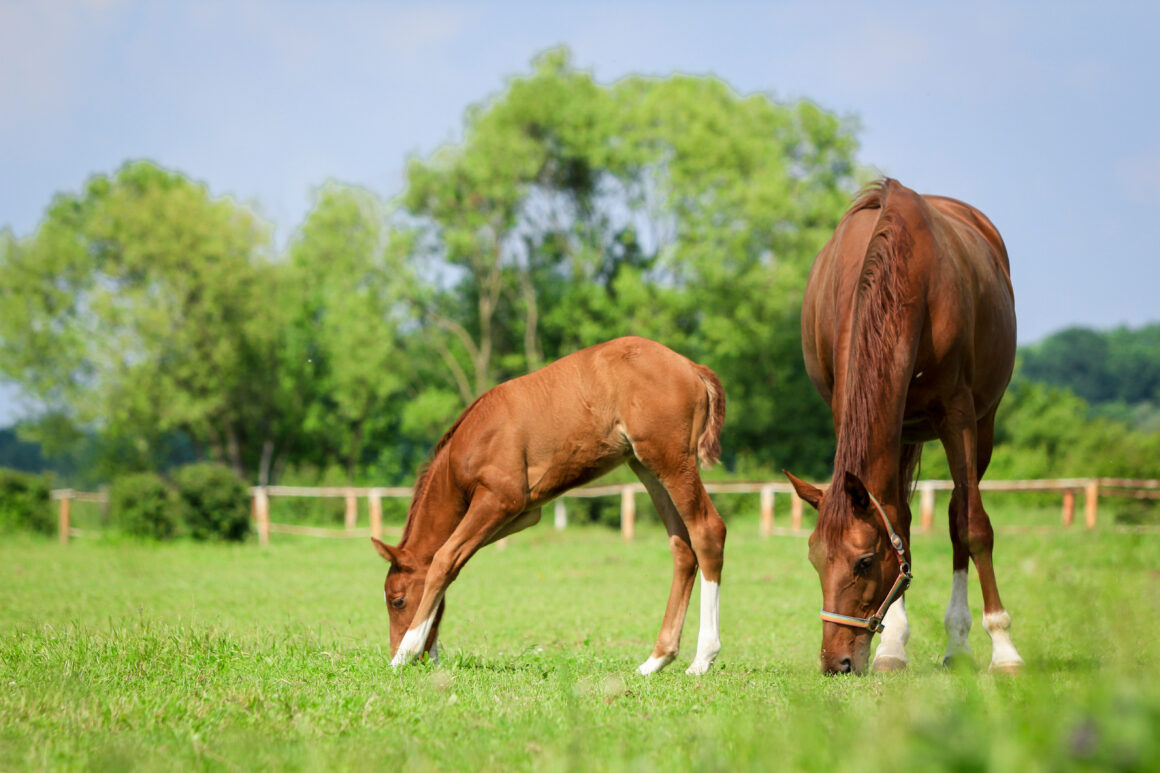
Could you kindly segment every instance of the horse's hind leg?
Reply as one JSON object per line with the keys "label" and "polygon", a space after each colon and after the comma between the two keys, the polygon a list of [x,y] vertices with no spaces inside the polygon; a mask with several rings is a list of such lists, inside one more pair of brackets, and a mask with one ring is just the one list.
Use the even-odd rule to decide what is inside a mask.
{"label": "horse's hind leg", "polygon": [[668,532],[670,549],[673,555],[674,569],[672,584],[660,632],[651,655],[637,670],[644,676],[661,670],[674,660],[678,652],[697,567],[697,560],[690,543],[690,537],[685,525],[663,485],[653,473],[636,459],[631,459],[628,464],[645,486],[656,509]]}
{"label": "horse's hind leg", "polygon": [[[1009,631],[1011,620],[1000,599],[992,558],[994,532],[981,500],[978,484],[990,461],[993,438],[994,411],[975,423],[972,398],[968,390],[963,390],[952,403],[940,427],[940,438],[946,450],[955,484],[951,506],[952,538],[955,549],[955,572],[951,603],[947,613],[948,656],[954,656],[951,647],[955,645],[952,621],[961,627],[961,609],[966,606],[965,592],[966,566],[960,555],[963,544],[977,568],[983,599],[983,624],[992,641],[991,670],[1013,672],[1022,668],[1023,660],[1012,643]],[[965,651],[965,629],[960,644]]]}

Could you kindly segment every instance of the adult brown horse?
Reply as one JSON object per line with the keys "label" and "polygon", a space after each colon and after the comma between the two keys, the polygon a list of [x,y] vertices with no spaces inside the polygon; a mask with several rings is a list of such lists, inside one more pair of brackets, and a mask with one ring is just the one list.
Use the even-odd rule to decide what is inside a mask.
{"label": "adult brown horse", "polygon": [[625,337],[580,350],[534,372],[496,386],[466,409],[435,447],[430,463],[418,478],[401,542],[393,547],[373,539],[377,551],[392,565],[384,582],[394,667],[425,653],[437,658],[437,637],[447,588],[471,556],[484,545],[538,523],[542,506],[569,489],[595,479],[626,461],[647,489],[667,529],[674,565],[674,576],[661,630],[651,656],[638,669],[643,675],[661,670],[676,657],[697,567],[701,570],[701,616],[697,652],[687,674],[705,674],[719,651],[718,610],[725,527],[704,488],[697,469],[697,459],[708,466],[720,455],[719,435],[725,414],[725,395],[714,372],[647,338]]}
{"label": "adult brown horse", "polygon": [[983,594],[983,624],[992,641],[992,670],[1017,671],[1023,662],[1009,636],[1010,619],[1001,602],[992,563],[993,531],[977,487],[991,458],[995,412],[1012,373],[1016,339],[1014,302],[1006,247],[994,225],[975,208],[950,198],[920,195],[889,178],[866,189],[848,211],[814,263],[804,296],[802,312],[803,353],[810,378],[832,410],[837,443],[832,484],[824,492],[786,473],[801,497],[818,509],[818,524],[810,539],[810,559],[820,576],[823,594],[822,668],[827,672],[864,672],[873,633],[884,631],[874,662],[876,671],[905,668],[908,626],[902,594],[909,583],[910,490],[923,442],[937,437],[945,449],[954,483],[949,520],[953,554],[952,591],[944,622],[948,637],[945,663],[969,653],[970,612],[967,603],[967,557],[974,561]]}

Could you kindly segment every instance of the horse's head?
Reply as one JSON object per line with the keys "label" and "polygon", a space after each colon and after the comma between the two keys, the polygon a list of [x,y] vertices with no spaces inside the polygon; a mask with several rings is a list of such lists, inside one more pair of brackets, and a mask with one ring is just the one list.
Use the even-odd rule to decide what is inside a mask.
{"label": "horse's head", "polygon": [[786,472],[787,476],[800,496],[819,511],[818,526],[809,538],[809,558],[820,577],[823,595],[822,613],[823,627],[821,662],[825,673],[862,673],[867,668],[872,635],[881,630],[881,620],[889,605],[908,587],[910,574],[904,546],[891,525],[886,510],[873,498],[857,475],[847,472],[841,485],[833,485],[824,492]]}
{"label": "horse's head", "polygon": [[[372,541],[376,550],[390,565],[384,584],[384,596],[389,617],[391,654],[395,654],[404,635],[413,622],[416,610],[422,598],[426,576],[430,565],[430,560],[421,560],[411,552],[401,547],[392,547],[373,537]],[[438,615],[424,648],[424,652],[429,652],[436,639],[442,611],[442,603]]]}

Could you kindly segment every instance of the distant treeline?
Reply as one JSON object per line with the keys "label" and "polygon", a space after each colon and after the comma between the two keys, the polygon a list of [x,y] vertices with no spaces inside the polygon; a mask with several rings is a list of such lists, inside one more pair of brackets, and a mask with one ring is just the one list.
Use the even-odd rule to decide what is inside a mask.
{"label": "distant treeline", "polygon": [[[80,486],[207,459],[224,463],[248,483],[406,483],[455,416],[482,391],[587,345],[630,333],[653,338],[715,369],[727,388],[724,467],[733,475],[768,477],[783,467],[826,478],[834,449],[829,411],[807,380],[800,350],[800,302],[809,267],[868,173],[856,166],[856,125],[805,101],[779,102],[765,95],[740,96],[716,79],[678,75],[663,79],[636,77],[601,86],[557,50],[544,55],[500,94],[468,111],[461,142],[407,162],[406,190],[392,202],[350,185],[325,184],[285,250],[274,249],[268,226],[240,202],[211,196],[205,186],[185,174],[136,160],[55,197],[32,235],[0,231],[0,376],[16,383],[39,411],[18,432],[0,435],[0,467],[53,468],[60,482]],[[1028,381],[1013,389],[1000,413],[993,475],[1136,474],[1154,436],[1106,419],[1154,402],[1158,359],[1117,343],[1090,346],[1093,395],[1113,397],[1093,420],[1081,398]],[[1078,346],[1050,347],[1051,340],[1024,353],[1025,369],[1055,367],[1052,383],[1067,385]],[[1121,348],[1141,358],[1126,366]]]}
{"label": "distant treeline", "polygon": [[1021,372],[1026,378],[1069,389],[1088,402],[1094,415],[1117,419],[1141,430],[1160,431],[1160,324],[1153,324],[1137,329],[1121,328],[1102,332],[1076,326],[1056,333],[1039,343],[1022,349]]}

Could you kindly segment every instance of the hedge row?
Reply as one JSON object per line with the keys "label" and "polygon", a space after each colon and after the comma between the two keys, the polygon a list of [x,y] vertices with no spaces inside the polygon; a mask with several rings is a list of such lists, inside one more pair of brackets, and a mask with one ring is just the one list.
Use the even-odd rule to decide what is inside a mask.
{"label": "hedge row", "polygon": [[[199,463],[178,469],[173,473],[171,482],[154,473],[131,474],[116,479],[110,488],[108,513],[109,525],[125,534],[151,539],[164,540],[185,536],[200,540],[221,540],[240,541],[248,534],[250,526],[250,499],[246,486],[231,470],[219,464]],[[51,534],[57,529],[56,517],[49,500],[51,477],[0,469],[0,532],[24,531]]]}

